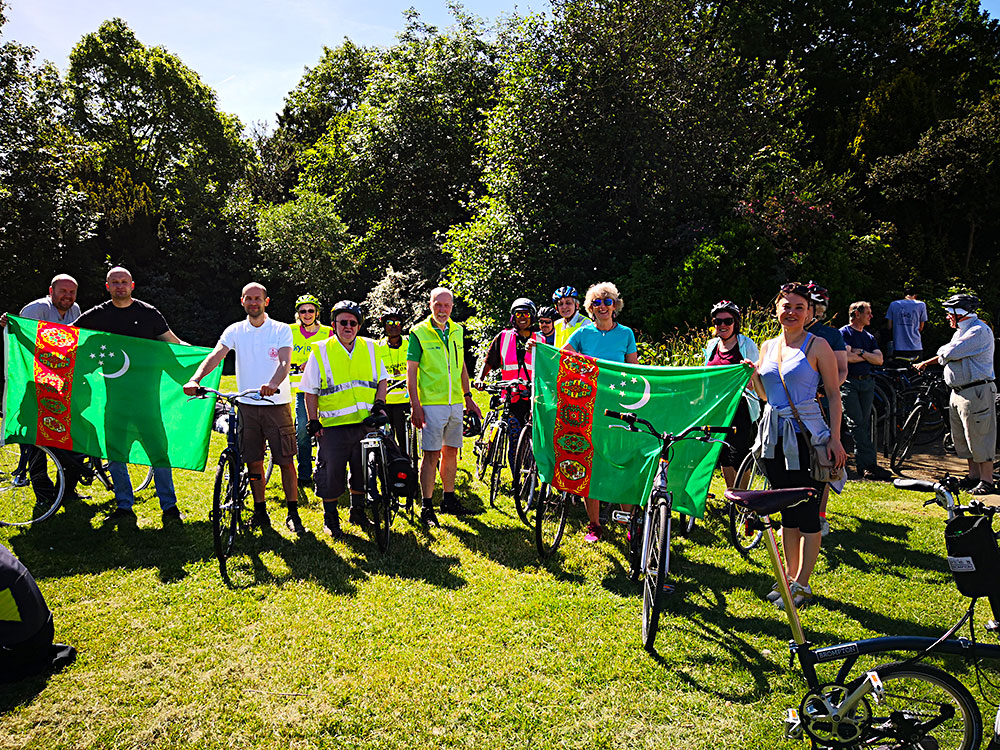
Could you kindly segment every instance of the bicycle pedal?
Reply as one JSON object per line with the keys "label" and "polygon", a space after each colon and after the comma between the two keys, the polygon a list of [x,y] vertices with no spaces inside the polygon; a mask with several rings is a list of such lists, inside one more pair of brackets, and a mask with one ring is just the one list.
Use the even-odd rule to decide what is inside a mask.
{"label": "bicycle pedal", "polygon": [[627,525],[631,518],[631,511],[617,510],[611,511],[611,519],[621,524]]}

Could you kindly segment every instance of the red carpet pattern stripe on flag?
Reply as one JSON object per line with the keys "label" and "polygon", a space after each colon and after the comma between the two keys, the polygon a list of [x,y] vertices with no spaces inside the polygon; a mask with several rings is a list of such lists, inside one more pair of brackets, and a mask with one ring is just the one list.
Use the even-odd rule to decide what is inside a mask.
{"label": "red carpet pattern stripe on flag", "polygon": [[556,489],[583,497],[588,497],[593,466],[594,450],[592,441],[593,413],[597,395],[598,365],[593,358],[563,350],[560,355],[560,362],[557,380],[556,414],[553,439],[555,458],[553,485]]}

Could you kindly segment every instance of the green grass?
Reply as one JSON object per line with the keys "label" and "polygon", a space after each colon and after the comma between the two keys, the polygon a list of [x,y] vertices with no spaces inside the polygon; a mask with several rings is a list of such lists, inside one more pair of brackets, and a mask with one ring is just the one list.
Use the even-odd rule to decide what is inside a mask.
{"label": "green grass", "polygon": [[[79,648],[78,662],[58,675],[0,688],[0,747],[5,748],[415,748],[768,748],[806,747],[781,739],[784,711],[800,702],[805,687],[799,672],[788,668],[788,628],[780,614],[760,599],[773,581],[762,549],[745,561],[728,543],[717,503],[689,540],[677,539],[673,549],[678,592],[668,599],[653,656],[639,646],[640,599],[625,570],[624,529],[593,547],[582,542],[582,509],[578,509],[560,552],[551,562],[539,563],[531,537],[506,496],[490,511],[485,487],[471,478],[471,443],[466,443],[458,483],[468,504],[485,512],[462,520],[443,516],[443,527],[426,533],[404,516],[396,517],[392,553],[383,560],[372,542],[356,534],[336,543],[321,535],[321,510],[315,497],[302,511],[309,535],[297,540],[284,530],[256,540],[229,589],[220,578],[208,524],[212,473],[175,472],[186,525],[163,531],[151,492],[138,507],[139,528],[115,530],[102,524],[112,498],[102,490],[31,530],[0,530],[0,538],[32,569],[55,615],[57,638]],[[866,482],[831,502],[833,532],[824,546],[814,583],[820,604],[803,612],[804,627],[815,643],[826,644],[889,633],[940,634],[965,608],[943,563],[943,517],[918,497]],[[268,491],[276,526],[283,517],[275,478]],[[951,664],[975,693],[974,681],[960,664]],[[223,444],[215,434],[209,467]]]}

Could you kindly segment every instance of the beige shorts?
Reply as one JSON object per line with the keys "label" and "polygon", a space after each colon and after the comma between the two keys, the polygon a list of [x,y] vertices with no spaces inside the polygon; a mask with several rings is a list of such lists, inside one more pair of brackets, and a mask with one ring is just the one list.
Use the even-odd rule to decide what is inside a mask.
{"label": "beige shorts", "polygon": [[443,445],[458,448],[462,447],[464,407],[462,403],[451,405],[428,405],[423,407],[425,423],[420,435],[422,450],[427,451],[440,451]]}
{"label": "beige shorts", "polygon": [[274,463],[278,465],[286,465],[292,462],[297,452],[296,433],[290,404],[266,405],[253,405],[240,403],[239,408],[239,432],[240,448],[244,462],[263,461],[265,454],[265,440],[270,449]]}
{"label": "beige shorts", "polygon": [[970,459],[976,462],[992,462],[995,458],[997,427],[995,401],[997,390],[996,383],[988,383],[963,390],[958,393],[952,392],[950,396],[950,423],[957,456],[963,459]]}

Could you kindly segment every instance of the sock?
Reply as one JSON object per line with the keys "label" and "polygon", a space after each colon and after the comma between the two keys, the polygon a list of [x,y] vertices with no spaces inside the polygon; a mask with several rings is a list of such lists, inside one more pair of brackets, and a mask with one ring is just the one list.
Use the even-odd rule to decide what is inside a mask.
{"label": "sock", "polygon": [[450,505],[454,504],[455,500],[455,494],[452,490],[452,492],[443,492],[442,497],[442,505]]}
{"label": "sock", "polygon": [[294,502],[288,502],[287,504],[288,516],[298,516],[298,502],[296,501]]}
{"label": "sock", "polygon": [[432,498],[422,498],[422,509],[432,509]]}

